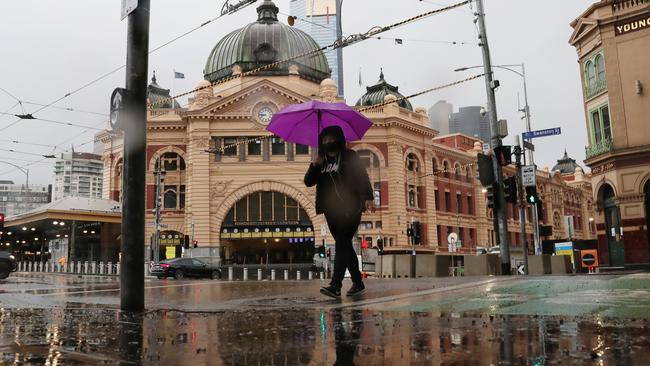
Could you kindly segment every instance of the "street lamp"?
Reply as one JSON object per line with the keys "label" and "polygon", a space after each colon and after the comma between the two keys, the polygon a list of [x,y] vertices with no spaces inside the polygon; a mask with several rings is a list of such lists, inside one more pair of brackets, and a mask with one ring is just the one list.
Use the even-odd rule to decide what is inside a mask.
{"label": "street lamp", "polygon": [[26,175],[26,181],[25,185],[26,187],[26,191],[29,192],[29,169],[27,168],[22,167],[13,163],[6,161],[0,161],[0,163],[3,163],[12,166],[17,169],[21,171],[22,173]]}

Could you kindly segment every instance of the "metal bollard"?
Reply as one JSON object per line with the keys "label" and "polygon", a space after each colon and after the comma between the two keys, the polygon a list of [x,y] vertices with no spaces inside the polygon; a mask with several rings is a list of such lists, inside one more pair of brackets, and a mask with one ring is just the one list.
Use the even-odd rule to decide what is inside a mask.
{"label": "metal bollard", "polygon": [[96,274],[97,264],[94,260],[91,264],[91,272],[92,274]]}
{"label": "metal bollard", "polygon": [[106,266],[107,270],[106,271],[107,275],[112,275],[113,265],[112,267],[112,262],[107,262],[107,268]]}
{"label": "metal bollard", "polygon": [[297,272],[296,278],[297,280],[301,280],[301,272],[299,269]]}
{"label": "metal bollard", "polygon": [[27,267],[27,269],[28,267],[27,272],[31,272],[32,262],[28,262]]}
{"label": "metal bollard", "polygon": [[228,280],[231,281],[233,280],[233,267],[229,267],[228,270]]}
{"label": "metal bollard", "polygon": [[284,280],[288,280],[289,278],[289,272],[288,270],[284,270]]}
{"label": "metal bollard", "polygon": [[320,279],[321,281],[324,280],[324,272],[320,272]]}
{"label": "metal bollard", "polygon": [[314,272],[310,271],[308,273],[308,278],[310,281],[313,280],[313,273]]}
{"label": "metal bollard", "polygon": [[[116,266],[116,275],[118,275],[119,277],[120,273],[120,263],[117,263]],[[146,274],[146,271],[145,272]]]}
{"label": "metal bollard", "polygon": [[38,262],[38,270],[39,272],[43,272],[43,262]]}
{"label": "metal bollard", "polygon": [[80,274],[82,273],[81,268],[82,270],[82,265],[81,261],[79,261],[75,264],[77,265],[76,273]]}
{"label": "metal bollard", "polygon": [[104,264],[101,260],[99,263],[99,274],[102,275],[104,274]]}
{"label": "metal bollard", "polygon": [[86,261],[84,263],[84,271],[83,269],[84,274],[88,274],[89,268],[89,263],[90,262]]}
{"label": "metal bollard", "polygon": [[260,282],[262,279],[263,274],[262,273],[262,269],[258,269],[257,272],[257,278]]}
{"label": "metal bollard", "polygon": [[244,281],[248,281],[248,268],[243,268],[243,279]]}
{"label": "metal bollard", "polygon": [[276,277],[276,271],[277,270],[273,269],[271,271],[271,281],[275,281]]}

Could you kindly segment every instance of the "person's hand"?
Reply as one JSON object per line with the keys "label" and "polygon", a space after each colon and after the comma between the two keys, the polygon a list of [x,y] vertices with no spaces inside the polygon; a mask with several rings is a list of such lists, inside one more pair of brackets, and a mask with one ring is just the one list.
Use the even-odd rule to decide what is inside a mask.
{"label": "person's hand", "polygon": [[367,200],[366,199],[365,204],[366,211],[375,212],[375,208],[374,201],[372,200]]}
{"label": "person's hand", "polygon": [[322,156],[323,155],[319,153],[317,154],[316,154],[315,158],[312,159],[312,163],[314,166],[321,167],[323,164],[324,160]]}

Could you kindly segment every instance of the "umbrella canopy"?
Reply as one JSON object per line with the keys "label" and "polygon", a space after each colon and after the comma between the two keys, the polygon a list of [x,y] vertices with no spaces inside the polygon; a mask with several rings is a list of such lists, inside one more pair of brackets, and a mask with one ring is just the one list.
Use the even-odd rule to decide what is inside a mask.
{"label": "umbrella canopy", "polygon": [[325,128],[331,126],[338,126],[342,128],[347,142],[360,140],[372,125],[370,120],[343,102],[335,103],[327,103],[313,100],[305,103],[289,105],[274,115],[271,123],[267,126],[267,130],[289,142],[318,147],[320,132]]}

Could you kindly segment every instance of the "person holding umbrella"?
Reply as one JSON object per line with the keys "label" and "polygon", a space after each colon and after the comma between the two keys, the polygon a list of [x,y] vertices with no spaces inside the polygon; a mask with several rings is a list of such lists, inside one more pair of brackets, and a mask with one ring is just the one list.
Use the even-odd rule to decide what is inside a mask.
{"label": "person holding umbrella", "polygon": [[346,295],[352,296],[361,294],[365,290],[357,257],[352,244],[352,240],[359,226],[363,212],[373,208],[373,191],[366,170],[355,151],[346,148],[346,142],[360,140],[372,125],[371,121],[357,111],[343,103],[327,103],[314,100],[299,104],[289,105],[274,115],[267,129],[286,141],[318,147],[318,153],[309,166],[304,178],[305,185],[309,187],[316,186],[316,214],[324,214],[331,233],[335,240],[335,249],[334,272],[329,286],[321,288],[320,293],[335,298],[340,298],[342,283],[347,268],[350,273],[353,285]]}
{"label": "person holding umbrella", "polygon": [[324,287],[319,291],[324,295],[336,298],[340,298],[342,282],[347,268],[353,281],[353,287],[347,292],[348,296],[360,295],[365,289],[357,257],[352,244],[352,240],[360,224],[362,212],[369,209],[373,208],[373,193],[368,176],[355,150],[346,149],[345,137],[342,129],[338,126],[331,126],[323,129],[320,135],[319,153],[309,167],[304,179],[305,184],[309,187],[316,186],[316,213],[324,214],[331,233],[335,240],[334,272],[329,286]]}

